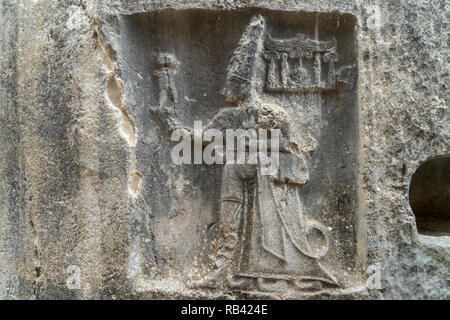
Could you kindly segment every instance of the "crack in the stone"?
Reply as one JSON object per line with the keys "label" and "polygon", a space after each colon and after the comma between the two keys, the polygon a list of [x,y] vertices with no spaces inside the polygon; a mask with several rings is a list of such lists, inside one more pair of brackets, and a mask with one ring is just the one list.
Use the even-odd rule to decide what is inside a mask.
{"label": "crack in the stone", "polygon": [[33,294],[38,300],[39,296],[39,292],[38,281],[42,273],[41,271],[41,267],[39,245],[39,239],[37,230],[31,213],[30,212],[29,223],[32,231],[33,237],[34,247],[33,251],[34,267],[33,284],[32,282],[33,290]]}

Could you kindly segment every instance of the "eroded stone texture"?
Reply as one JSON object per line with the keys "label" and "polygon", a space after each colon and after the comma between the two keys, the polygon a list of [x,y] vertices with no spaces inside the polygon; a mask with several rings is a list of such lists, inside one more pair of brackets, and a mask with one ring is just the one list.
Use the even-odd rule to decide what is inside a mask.
{"label": "eroded stone texture", "polygon": [[[418,234],[408,197],[411,176],[424,160],[449,154],[448,69],[447,1],[371,1],[66,1],[56,4],[49,1],[14,2],[6,0],[0,3],[1,26],[0,77],[1,120],[0,183],[0,297],[48,299],[131,298],[373,298],[429,298],[448,299],[449,237]],[[171,152],[177,142],[170,139],[173,132],[182,127],[187,135],[195,135],[194,120],[202,120],[203,129],[281,129],[280,169],[268,175],[261,174],[262,165],[179,165],[171,162]],[[192,145],[204,151],[207,145]]]}
{"label": "eroded stone texture", "polygon": [[[356,72],[355,19],[351,16],[286,13],[249,9],[238,13],[208,10],[166,11],[120,17],[121,40],[117,55],[122,68],[125,93],[142,138],[136,146],[137,167],[143,175],[143,185],[132,209],[134,221],[140,231],[131,239],[136,283],[148,283],[147,290],[154,291],[159,287],[151,281],[181,282],[189,288],[189,281],[209,282],[209,273],[225,273],[221,277],[234,277],[223,286],[250,293],[278,292],[325,285],[342,288],[360,286],[362,265],[356,235],[358,224],[357,210],[358,124],[355,77],[345,76],[341,70],[352,69]],[[172,164],[168,161],[175,143],[170,141],[170,132],[178,127],[192,127],[195,120],[203,120],[204,130],[217,129],[226,137],[226,129],[281,129],[280,168],[271,182],[261,173],[258,165],[186,165]],[[318,36],[320,22],[330,20],[333,26],[339,18],[343,21],[338,30],[323,28],[325,41]],[[318,232],[316,253],[307,239]],[[146,219],[148,207],[152,208],[153,228]],[[204,283],[191,285],[198,289],[220,285]],[[175,281],[169,277],[170,272],[177,272]],[[286,208],[281,208],[281,201],[286,201]],[[263,282],[274,282],[271,287]]]}

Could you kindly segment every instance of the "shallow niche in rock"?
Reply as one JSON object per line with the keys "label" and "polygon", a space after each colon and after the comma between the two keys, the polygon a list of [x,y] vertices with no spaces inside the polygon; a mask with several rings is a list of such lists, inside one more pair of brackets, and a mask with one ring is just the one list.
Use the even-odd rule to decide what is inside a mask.
{"label": "shallow niche in rock", "polygon": [[416,219],[416,223],[419,234],[430,236],[450,236],[450,155],[446,155],[429,159],[420,165],[412,177],[409,192],[409,202]]}

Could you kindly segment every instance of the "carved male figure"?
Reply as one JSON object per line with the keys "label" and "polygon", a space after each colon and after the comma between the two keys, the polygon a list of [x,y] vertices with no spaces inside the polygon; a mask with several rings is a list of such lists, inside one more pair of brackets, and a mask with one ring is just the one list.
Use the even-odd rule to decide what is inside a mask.
{"label": "carved male figure", "polygon": [[[280,130],[279,143],[279,150],[267,150],[271,152],[279,152],[279,167],[269,175],[261,173],[264,165],[258,158],[258,164],[225,164],[222,176],[219,217],[219,245],[216,255],[216,270],[212,276],[201,284],[205,286],[256,286],[261,290],[272,290],[266,286],[265,281],[285,283],[307,278],[313,281],[335,284],[334,278],[322,268],[318,260],[328,251],[328,240],[324,226],[306,217],[298,191],[309,179],[308,168],[297,142],[298,138],[286,112],[277,106],[263,102],[258,95],[256,85],[259,68],[264,68],[263,44],[265,35],[265,20],[260,16],[256,16],[252,20],[242,36],[227,68],[227,78],[224,94],[228,102],[234,105],[221,110],[203,130],[215,129],[223,132],[228,129],[264,129],[270,132],[276,129]],[[310,243],[306,237],[311,233],[318,235],[316,244]],[[275,138],[269,135],[257,138],[268,140]]]}
{"label": "carved male figure", "polygon": [[160,53],[156,60],[157,67],[160,68],[154,73],[158,78],[160,94],[159,97],[159,106],[161,107],[176,104],[178,99],[177,92],[174,81],[177,68],[178,62],[174,56],[170,54],[164,53]]}

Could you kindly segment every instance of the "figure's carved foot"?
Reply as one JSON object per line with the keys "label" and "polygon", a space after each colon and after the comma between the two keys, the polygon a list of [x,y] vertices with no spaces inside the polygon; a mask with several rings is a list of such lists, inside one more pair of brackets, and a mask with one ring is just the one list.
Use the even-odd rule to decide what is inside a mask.
{"label": "figure's carved foot", "polygon": [[217,269],[214,271],[209,275],[203,279],[197,281],[191,282],[191,287],[193,288],[204,289],[213,289],[224,288],[228,286],[229,278],[230,276],[227,271],[227,268],[224,267]]}
{"label": "figure's carved foot", "polygon": [[194,281],[190,283],[189,287],[196,289],[217,289],[221,287],[221,280],[215,277],[207,277],[209,278],[198,280],[199,281]]}
{"label": "figure's carved foot", "polygon": [[287,290],[288,284],[287,286],[287,281],[282,279],[272,279],[258,278],[256,282],[257,282],[257,288],[262,291],[269,292],[284,292]]}
{"label": "figure's carved foot", "polygon": [[227,285],[228,285],[230,289],[249,289],[252,287],[252,283],[251,279],[237,276],[229,275],[227,278]]}
{"label": "figure's carved foot", "polygon": [[323,289],[323,285],[322,281],[316,280],[312,281],[294,281],[296,288],[303,290],[319,290]]}

